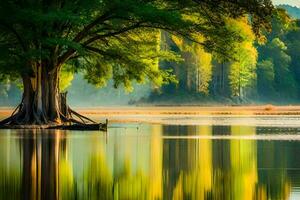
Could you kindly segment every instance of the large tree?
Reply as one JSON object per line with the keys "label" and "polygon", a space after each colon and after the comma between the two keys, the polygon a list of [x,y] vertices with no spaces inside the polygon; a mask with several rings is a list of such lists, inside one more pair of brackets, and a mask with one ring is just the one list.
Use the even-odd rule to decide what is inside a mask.
{"label": "large tree", "polygon": [[160,35],[159,31],[163,30],[175,35],[181,36],[192,42],[201,44],[206,51],[218,53],[226,58],[230,58],[230,53],[234,48],[231,41],[239,40],[238,34],[228,28],[225,23],[228,18],[235,18],[248,14],[255,33],[259,36],[263,29],[269,29],[268,22],[273,9],[271,0],[255,0],[247,1],[225,0],[86,0],[7,0],[0,3],[0,79],[21,79],[23,83],[23,96],[22,101],[16,113],[8,119],[4,120],[1,124],[33,124],[62,123],[72,121],[60,105],[59,80],[62,68],[75,72],[82,71],[89,82],[97,85],[105,83],[105,79],[112,77],[115,81],[115,86],[122,84],[129,87],[132,80],[142,82],[147,79],[158,85],[174,80],[170,72],[159,69],[158,64],[159,59],[178,60],[178,57],[171,52],[161,50],[159,44]]}

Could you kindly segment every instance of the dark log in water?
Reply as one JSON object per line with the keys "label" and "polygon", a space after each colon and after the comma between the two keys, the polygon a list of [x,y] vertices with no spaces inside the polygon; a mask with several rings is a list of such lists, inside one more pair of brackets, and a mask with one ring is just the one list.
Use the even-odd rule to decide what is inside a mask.
{"label": "dark log in water", "polygon": [[100,124],[79,124],[65,125],[49,127],[48,129],[54,129],[71,130],[79,130],[83,131],[96,130],[107,131],[107,124],[103,124],[99,123]]}
{"label": "dark log in water", "polygon": [[0,129],[54,129],[67,130],[71,130],[90,131],[107,131],[107,123],[96,123],[94,124],[75,124],[57,125],[17,125],[2,125],[1,124]]}

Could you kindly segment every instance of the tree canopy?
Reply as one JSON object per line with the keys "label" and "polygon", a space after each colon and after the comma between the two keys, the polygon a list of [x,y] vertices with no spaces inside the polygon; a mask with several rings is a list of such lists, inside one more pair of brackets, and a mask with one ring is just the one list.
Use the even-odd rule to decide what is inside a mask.
{"label": "tree canopy", "polygon": [[[153,29],[164,30],[172,34],[179,35],[197,43],[201,43],[206,50],[210,52],[214,51],[228,57],[233,48],[230,44],[239,39],[238,34],[224,25],[225,20],[229,17],[238,17],[250,12],[254,32],[259,35],[263,29],[269,28],[267,22],[273,8],[271,2],[266,0],[240,1],[227,0],[221,1],[214,1],[208,0],[204,1],[192,0],[187,1],[135,0],[103,0],[78,0],[74,1],[64,0],[50,0],[36,1],[11,0],[0,3],[0,19],[1,37],[0,50],[1,54],[0,63],[1,76],[7,75],[14,76],[24,73],[32,73],[32,67],[29,63],[38,63],[48,59],[52,60],[50,68],[60,68],[69,62],[75,71],[83,69],[89,82],[100,85],[105,77],[110,76],[106,73],[111,73],[116,81],[116,86],[122,83],[128,84],[133,79],[140,81],[147,77],[159,84],[170,79],[169,73],[163,72],[157,68],[157,58],[173,60],[177,58],[170,52],[159,51],[158,42],[158,36]],[[205,40],[199,40],[199,33]]]}

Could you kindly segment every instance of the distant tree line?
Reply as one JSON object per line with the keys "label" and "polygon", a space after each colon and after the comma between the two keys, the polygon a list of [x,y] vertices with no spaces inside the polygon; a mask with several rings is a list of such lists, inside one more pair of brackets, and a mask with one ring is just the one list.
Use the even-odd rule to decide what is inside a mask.
{"label": "distant tree line", "polygon": [[[300,8],[282,5],[273,13],[272,24],[272,31],[265,34],[265,37],[256,38],[249,23],[249,19],[245,16],[238,19],[230,19],[226,22],[229,27],[239,33],[241,40],[234,43],[235,50],[231,56],[233,59],[229,61],[220,58],[212,53],[208,53],[200,46],[180,38],[164,34],[162,42],[163,48],[168,48],[180,53],[185,61],[178,64],[167,62],[160,63],[161,67],[171,69],[174,71],[179,81],[175,83],[164,86],[159,90],[154,91],[150,96],[149,102],[185,102],[195,103],[201,101],[227,103],[245,103],[260,102],[264,103],[268,102],[275,103],[294,103],[299,102],[300,98],[300,20],[296,18],[300,13]],[[289,17],[286,11],[292,11]]]}

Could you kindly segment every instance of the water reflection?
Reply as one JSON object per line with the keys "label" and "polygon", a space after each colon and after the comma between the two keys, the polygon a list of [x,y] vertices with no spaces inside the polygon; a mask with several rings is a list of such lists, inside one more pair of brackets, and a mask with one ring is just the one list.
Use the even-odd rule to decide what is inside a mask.
{"label": "water reflection", "polygon": [[[253,140],[241,139],[212,139],[208,137],[203,139],[167,139],[162,136],[204,136],[227,135],[235,136],[260,134],[265,130],[246,126],[176,126],[154,125],[140,125],[138,129],[132,128],[121,128],[109,130],[107,134],[94,132],[38,131],[0,131],[0,199],[108,199],[198,199],[238,199],[298,199],[300,180],[300,160],[298,156],[300,152],[300,141]],[[272,128],[268,128],[270,133]]]}

